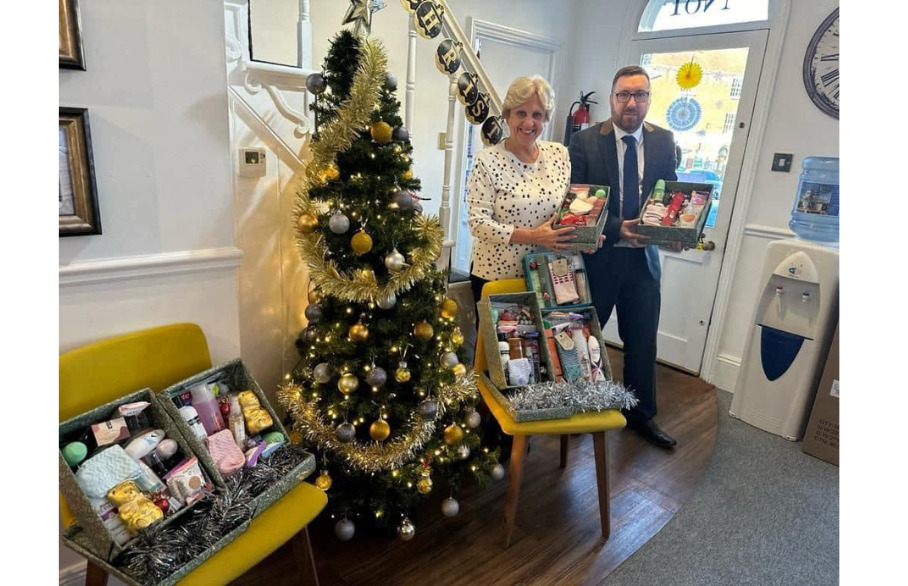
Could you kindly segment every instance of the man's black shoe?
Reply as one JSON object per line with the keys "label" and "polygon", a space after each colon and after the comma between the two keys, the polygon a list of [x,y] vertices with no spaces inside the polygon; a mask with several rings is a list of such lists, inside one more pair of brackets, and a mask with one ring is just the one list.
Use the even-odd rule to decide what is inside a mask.
{"label": "man's black shoe", "polygon": [[644,421],[627,422],[627,427],[635,432],[648,442],[660,448],[669,449],[673,448],[677,442],[663,431],[652,419]]}

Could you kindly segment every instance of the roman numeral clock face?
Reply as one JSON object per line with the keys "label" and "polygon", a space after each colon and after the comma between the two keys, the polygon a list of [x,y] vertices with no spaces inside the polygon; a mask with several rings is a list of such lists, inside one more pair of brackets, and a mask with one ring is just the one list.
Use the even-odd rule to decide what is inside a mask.
{"label": "roman numeral clock face", "polygon": [[806,51],[803,69],[803,76],[806,89],[811,99],[822,111],[835,118],[839,118],[840,71],[839,66],[839,11],[837,7],[823,22],[815,33]]}

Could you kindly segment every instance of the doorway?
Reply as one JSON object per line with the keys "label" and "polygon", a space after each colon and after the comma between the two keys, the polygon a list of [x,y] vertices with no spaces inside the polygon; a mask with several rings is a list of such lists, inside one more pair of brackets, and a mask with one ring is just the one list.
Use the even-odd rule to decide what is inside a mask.
{"label": "doorway", "polygon": [[[713,188],[713,210],[708,218],[703,241],[715,243],[714,250],[691,250],[679,253],[660,251],[662,266],[662,304],[658,340],[658,360],[696,375],[700,374],[733,208],[749,133],[768,35],[767,29],[740,32],[634,40],[627,61],[639,63],[650,73],[653,98],[646,120],[673,131],[680,151],[677,171],[679,180],[710,184]],[[603,330],[603,337],[610,343],[621,347],[614,313]],[[683,68],[697,72],[693,77],[680,82],[678,74]]]}

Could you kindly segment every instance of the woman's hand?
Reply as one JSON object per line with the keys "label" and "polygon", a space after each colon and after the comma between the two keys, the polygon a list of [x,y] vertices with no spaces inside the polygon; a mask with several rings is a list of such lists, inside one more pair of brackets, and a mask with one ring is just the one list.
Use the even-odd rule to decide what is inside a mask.
{"label": "woman's hand", "polygon": [[575,237],[574,228],[570,226],[555,228],[554,225],[557,220],[557,212],[552,217],[533,229],[521,228],[516,228],[512,234],[510,242],[513,244],[529,244],[536,245],[547,248],[554,251],[566,250],[570,248],[569,244]]}

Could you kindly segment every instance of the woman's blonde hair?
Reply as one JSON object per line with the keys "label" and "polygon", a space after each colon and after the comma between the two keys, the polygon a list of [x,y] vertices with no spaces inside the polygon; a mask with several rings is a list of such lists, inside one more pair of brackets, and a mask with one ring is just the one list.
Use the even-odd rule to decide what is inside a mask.
{"label": "woman's blonde hair", "polygon": [[518,77],[512,82],[502,104],[502,117],[507,119],[512,108],[522,105],[534,96],[538,97],[545,111],[545,119],[547,123],[554,108],[554,92],[545,79],[538,75]]}

